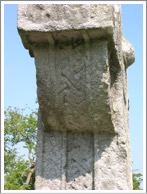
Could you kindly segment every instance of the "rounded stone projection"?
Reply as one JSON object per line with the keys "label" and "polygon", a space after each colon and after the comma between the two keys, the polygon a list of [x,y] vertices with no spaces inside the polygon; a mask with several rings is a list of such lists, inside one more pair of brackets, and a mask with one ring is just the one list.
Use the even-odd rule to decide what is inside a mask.
{"label": "rounded stone projection", "polygon": [[99,190],[132,189],[132,175],[130,155],[128,124],[128,104],[127,85],[126,68],[135,61],[134,50],[131,44],[123,38],[122,34],[121,19],[121,10],[119,5],[110,4],[21,4],[18,7],[18,31],[21,37],[24,47],[29,50],[30,56],[35,58],[37,85],[37,90],[39,106],[38,134],[37,149],[36,180],[36,189],[61,190],[82,190],[86,189],[91,190]]}

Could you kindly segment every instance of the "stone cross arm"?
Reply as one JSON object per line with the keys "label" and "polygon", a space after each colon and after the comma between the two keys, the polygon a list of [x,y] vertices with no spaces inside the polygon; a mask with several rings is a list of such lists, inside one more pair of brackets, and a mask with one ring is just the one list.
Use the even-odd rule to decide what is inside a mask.
{"label": "stone cross arm", "polygon": [[38,96],[41,112],[46,129],[63,130],[72,130],[85,131],[89,130],[96,131],[114,131],[112,115],[116,110],[118,106],[112,99],[114,97],[113,82],[117,82],[118,76],[121,70],[134,62],[134,54],[133,47],[122,37],[120,5],[102,4],[64,4],[60,5],[56,4],[34,4],[30,5],[18,5],[18,30],[25,48],[29,50],[31,56],[35,58],[37,73]]}

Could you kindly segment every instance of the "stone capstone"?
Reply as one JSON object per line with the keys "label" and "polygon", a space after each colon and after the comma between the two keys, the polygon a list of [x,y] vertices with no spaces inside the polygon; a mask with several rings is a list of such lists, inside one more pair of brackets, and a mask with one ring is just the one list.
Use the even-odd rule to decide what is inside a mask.
{"label": "stone capstone", "polygon": [[35,58],[37,85],[37,90],[39,106],[38,127],[37,155],[36,168],[36,189],[43,190],[125,190],[132,189],[132,176],[129,141],[128,120],[128,106],[127,83],[126,68],[134,62],[135,58],[133,46],[122,36],[121,17],[121,6],[113,4],[20,4],[18,7],[18,31],[21,37],[24,47],[29,50],[30,56]]}

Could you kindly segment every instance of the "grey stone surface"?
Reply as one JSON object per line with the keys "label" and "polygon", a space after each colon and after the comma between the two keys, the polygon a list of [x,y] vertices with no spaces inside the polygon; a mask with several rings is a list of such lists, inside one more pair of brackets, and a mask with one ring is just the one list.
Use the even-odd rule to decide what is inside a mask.
{"label": "grey stone surface", "polygon": [[67,30],[72,29],[87,29],[91,28],[108,27],[112,27],[113,25],[113,14],[114,6],[112,5],[106,5],[92,4],[94,5],[86,4],[55,4],[47,4],[35,4],[31,5],[19,5],[18,14],[18,28],[27,31],[37,31],[46,32],[50,31],[50,32]]}
{"label": "grey stone surface", "polygon": [[[64,46],[64,49],[60,49],[60,47],[52,48],[43,46],[38,48],[38,47],[34,49],[34,54],[36,62],[36,68],[38,88],[38,97],[40,104],[40,109],[42,113],[43,117],[42,118],[47,130],[55,130],[66,131],[67,129],[71,131],[96,131],[101,130],[111,132],[114,130],[113,125],[111,122],[111,116],[110,85],[109,81],[110,77],[110,73],[108,61],[108,57],[107,40],[95,40],[90,42],[90,44],[86,43],[82,43],[73,49],[72,45]],[[91,53],[88,51],[91,50]],[[40,66],[40,62],[42,63]]]}
{"label": "grey stone surface", "polygon": [[21,4],[18,8],[18,30],[25,48],[29,50],[30,55],[35,58],[37,85],[37,90],[39,105],[37,152],[36,171],[36,190],[128,190],[132,189],[132,175],[129,137],[128,116],[128,104],[126,68],[133,63],[135,59],[134,50],[131,44],[122,36],[121,17],[121,10],[119,5],[103,4],[47,4],[35,4],[29,5]]}
{"label": "grey stone surface", "polygon": [[129,43],[123,36],[122,39],[122,48],[124,60],[124,62],[127,68],[129,66],[133,63],[134,63],[135,59],[135,55],[133,45],[132,47],[131,43]]}

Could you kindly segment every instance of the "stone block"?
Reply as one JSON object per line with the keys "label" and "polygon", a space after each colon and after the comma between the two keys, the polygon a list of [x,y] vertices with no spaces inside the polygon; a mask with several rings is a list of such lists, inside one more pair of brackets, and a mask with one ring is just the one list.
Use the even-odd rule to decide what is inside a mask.
{"label": "stone block", "polygon": [[37,151],[36,172],[36,190],[127,190],[132,189],[132,175],[130,153],[128,121],[128,107],[127,80],[126,71],[127,67],[133,63],[135,59],[133,46],[122,36],[121,17],[121,10],[119,5],[113,4],[27,4],[20,4],[18,7],[18,31],[21,37],[24,47],[29,50],[30,56],[35,58],[37,85],[37,90],[39,106]]}

